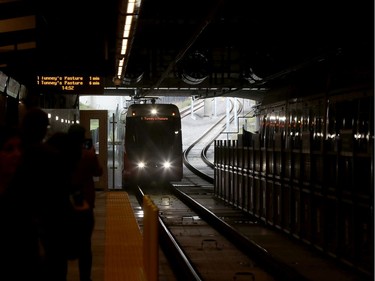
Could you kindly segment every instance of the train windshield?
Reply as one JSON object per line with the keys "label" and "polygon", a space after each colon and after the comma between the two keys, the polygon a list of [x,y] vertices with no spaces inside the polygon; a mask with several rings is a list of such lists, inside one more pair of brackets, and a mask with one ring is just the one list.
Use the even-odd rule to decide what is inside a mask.
{"label": "train windshield", "polygon": [[129,153],[136,152],[146,155],[150,155],[158,151],[166,151],[176,149],[181,150],[181,147],[177,147],[175,145],[181,143],[175,140],[180,138],[180,129],[177,124],[178,122],[168,119],[161,118],[156,120],[149,120],[151,119],[140,117],[142,118],[131,118],[127,123],[127,134],[126,145]]}

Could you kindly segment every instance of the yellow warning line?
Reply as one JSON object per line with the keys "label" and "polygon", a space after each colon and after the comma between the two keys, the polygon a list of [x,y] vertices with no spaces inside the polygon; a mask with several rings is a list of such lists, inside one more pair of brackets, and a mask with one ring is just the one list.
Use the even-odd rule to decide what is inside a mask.
{"label": "yellow warning line", "polygon": [[105,260],[104,281],[146,281],[143,267],[142,246],[142,235],[132,209],[127,192],[107,192],[106,203],[105,252]]}

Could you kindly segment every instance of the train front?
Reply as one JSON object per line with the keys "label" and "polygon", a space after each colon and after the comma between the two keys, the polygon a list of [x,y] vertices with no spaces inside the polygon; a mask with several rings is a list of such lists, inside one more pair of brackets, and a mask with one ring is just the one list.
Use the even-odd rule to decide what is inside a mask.
{"label": "train front", "polygon": [[133,104],[129,107],[126,119],[125,139],[124,182],[129,183],[160,181],[180,181],[182,177],[183,164],[182,159],[182,149],[181,120],[178,108],[172,104]]}

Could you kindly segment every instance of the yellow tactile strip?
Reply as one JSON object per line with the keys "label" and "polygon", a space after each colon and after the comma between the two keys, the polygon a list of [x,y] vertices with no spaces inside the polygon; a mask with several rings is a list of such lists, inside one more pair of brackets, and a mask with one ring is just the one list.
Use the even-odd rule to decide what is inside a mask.
{"label": "yellow tactile strip", "polygon": [[127,192],[107,192],[106,204],[105,251],[105,260],[104,281],[144,281],[146,280],[143,267],[142,246],[143,241],[142,235],[134,215]]}

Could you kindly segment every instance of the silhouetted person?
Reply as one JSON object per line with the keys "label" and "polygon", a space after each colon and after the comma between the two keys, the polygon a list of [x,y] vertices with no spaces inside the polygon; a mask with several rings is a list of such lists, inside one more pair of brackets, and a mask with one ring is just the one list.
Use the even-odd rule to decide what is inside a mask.
{"label": "silhouetted person", "polygon": [[17,170],[21,163],[22,159],[22,143],[21,136],[19,132],[16,128],[4,126],[1,126],[0,129],[0,185],[0,195],[6,193],[13,180]]}
{"label": "silhouetted person", "polygon": [[80,151],[81,156],[78,162],[75,170],[73,174],[73,187],[76,191],[76,194],[74,198],[76,206],[75,216],[77,220],[77,233],[78,239],[77,254],[79,269],[80,281],[91,281],[92,257],[92,248],[91,241],[95,223],[94,219],[95,197],[95,187],[93,177],[102,175],[103,169],[100,165],[92,142],[88,147],[85,141],[85,128],[78,124],[70,125],[68,132],[75,148]]}
{"label": "silhouetted person", "polygon": [[49,281],[66,281],[67,267],[66,238],[67,222],[70,205],[68,188],[70,181],[66,174],[66,169],[60,150],[44,141],[48,129],[49,123],[47,114],[42,110],[38,108],[32,108],[26,112],[21,124],[21,128],[24,148],[24,160],[20,170],[19,180],[27,199],[25,203],[33,217],[37,228],[40,241],[43,266],[44,280]]}
{"label": "silhouetted person", "polygon": [[17,172],[22,163],[23,157],[23,152],[21,138],[19,131],[14,128],[4,127],[0,127],[0,280],[4,281],[17,280],[39,280],[40,266],[38,238],[36,228],[34,227],[33,218],[30,214],[28,209],[23,203],[25,200],[25,195],[16,182],[17,176]]}

